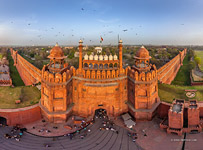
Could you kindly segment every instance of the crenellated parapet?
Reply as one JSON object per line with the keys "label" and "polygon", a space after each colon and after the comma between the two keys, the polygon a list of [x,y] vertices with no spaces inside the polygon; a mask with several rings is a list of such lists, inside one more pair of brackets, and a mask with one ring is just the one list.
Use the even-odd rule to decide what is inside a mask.
{"label": "crenellated parapet", "polygon": [[140,72],[133,67],[130,68],[129,66],[128,71],[128,76],[135,81],[150,81],[156,78],[157,78],[157,72],[156,67],[155,65],[151,65],[151,69],[147,72]]}
{"label": "crenellated parapet", "polygon": [[200,133],[201,132],[200,119],[200,110],[197,100],[191,100],[189,101],[188,112],[188,126],[190,130],[195,130],[195,127],[197,131],[198,129]]}
{"label": "crenellated parapet", "polygon": [[14,62],[14,67],[15,65],[25,85],[30,85],[35,84],[39,82],[41,82],[41,70],[36,67],[26,60],[21,56],[18,53],[18,51],[16,51],[11,48],[10,50],[12,58],[13,58]]}
{"label": "crenellated parapet", "polygon": [[184,118],[184,105],[185,101],[183,100],[175,100],[170,108],[168,112],[168,116],[169,128],[176,129],[181,129],[183,128]]}
{"label": "crenellated parapet", "polygon": [[185,57],[187,53],[187,49],[183,49],[185,50],[179,52],[179,54],[163,66],[162,67],[158,69],[158,79],[161,83],[170,84],[172,82],[176,75],[179,70],[179,69],[183,62],[184,58]]}
{"label": "crenellated parapet", "polygon": [[50,72],[48,68],[49,68],[49,64],[45,66],[44,66],[42,70],[42,78],[45,82],[54,83],[65,83],[70,80],[75,73],[75,69],[74,67],[70,67],[70,68],[69,70],[67,66],[62,72],[58,72],[54,74],[51,72]]}

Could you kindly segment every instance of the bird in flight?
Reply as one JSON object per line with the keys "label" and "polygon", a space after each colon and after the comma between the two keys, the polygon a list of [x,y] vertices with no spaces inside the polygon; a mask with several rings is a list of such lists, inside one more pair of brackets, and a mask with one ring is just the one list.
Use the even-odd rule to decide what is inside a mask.
{"label": "bird in flight", "polygon": [[81,8],[82,11],[84,11],[84,8]]}
{"label": "bird in flight", "polygon": [[28,25],[31,25],[29,22]]}
{"label": "bird in flight", "polygon": [[126,29],[122,31],[124,31],[125,32],[129,30]]}
{"label": "bird in flight", "polygon": [[180,24],[183,25],[185,24]]}

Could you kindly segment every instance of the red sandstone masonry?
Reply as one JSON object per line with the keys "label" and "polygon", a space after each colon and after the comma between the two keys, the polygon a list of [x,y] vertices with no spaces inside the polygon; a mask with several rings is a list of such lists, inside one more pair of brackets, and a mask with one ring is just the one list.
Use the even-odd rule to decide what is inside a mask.
{"label": "red sandstone masonry", "polygon": [[37,104],[35,105],[23,108],[13,109],[0,109],[0,117],[3,117],[7,119],[7,124],[10,126],[18,124],[22,124],[21,125],[30,123],[41,119],[41,110],[39,106],[39,104]]}
{"label": "red sandstone masonry", "polygon": [[181,66],[185,56],[187,52],[187,49],[185,49],[181,52],[179,52],[179,54],[169,62],[165,64],[165,65],[158,69],[158,80],[162,83],[170,84],[172,82],[176,75],[179,70],[180,66]]}
{"label": "red sandstone masonry", "polygon": [[[41,70],[40,70],[34,66],[18,54],[17,55],[17,51],[16,51],[11,48],[11,55],[14,60],[14,64],[15,64],[21,77],[25,84],[26,85],[30,85],[39,82],[41,82]],[[158,75],[158,80],[162,83],[170,84],[172,82],[176,75],[179,69],[182,64],[184,58],[187,52],[187,49],[185,49],[181,52],[174,58],[169,62],[163,66],[157,71]]]}
{"label": "red sandstone masonry", "polygon": [[11,47],[11,55],[14,60],[14,64],[16,67],[22,79],[26,86],[27,85],[31,85],[36,83],[41,82],[41,70],[40,70],[36,67],[30,63],[17,53],[17,51],[14,51]]}

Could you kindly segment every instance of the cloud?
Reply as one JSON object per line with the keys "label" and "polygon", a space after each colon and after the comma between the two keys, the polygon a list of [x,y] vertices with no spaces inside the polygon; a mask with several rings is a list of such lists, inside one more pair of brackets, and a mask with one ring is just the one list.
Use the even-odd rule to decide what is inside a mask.
{"label": "cloud", "polygon": [[98,22],[103,23],[110,24],[111,23],[115,23],[119,21],[119,19],[115,19],[107,20],[101,19],[97,19]]}

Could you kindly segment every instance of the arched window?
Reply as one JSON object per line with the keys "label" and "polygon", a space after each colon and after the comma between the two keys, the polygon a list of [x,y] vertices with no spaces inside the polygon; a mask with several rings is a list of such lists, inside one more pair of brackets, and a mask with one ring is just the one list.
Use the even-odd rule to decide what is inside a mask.
{"label": "arched window", "polygon": [[114,68],[117,68],[117,63],[115,63],[114,66]]}
{"label": "arched window", "polygon": [[89,69],[93,69],[93,64],[91,62],[89,65]]}
{"label": "arched window", "polygon": [[103,64],[99,64],[99,69],[103,69]]}
{"label": "arched window", "polygon": [[108,69],[108,64],[105,64],[104,67],[104,69]]}
{"label": "arched window", "polygon": [[141,68],[144,68],[145,66],[145,64],[143,60],[140,65]]}
{"label": "arched window", "polygon": [[88,69],[88,64],[86,62],[84,65],[85,70],[86,69]]}
{"label": "arched window", "polygon": [[98,69],[98,64],[94,64],[94,69]]}
{"label": "arched window", "polygon": [[113,68],[113,64],[111,64],[113,63],[109,64],[109,68]]}

